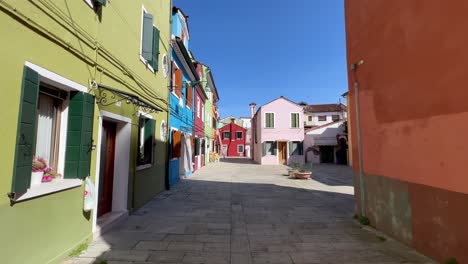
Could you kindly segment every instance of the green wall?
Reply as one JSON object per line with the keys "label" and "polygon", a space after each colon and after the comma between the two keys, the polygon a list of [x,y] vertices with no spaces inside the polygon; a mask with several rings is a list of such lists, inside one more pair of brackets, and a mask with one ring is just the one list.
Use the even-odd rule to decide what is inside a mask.
{"label": "green wall", "polygon": [[[160,140],[160,125],[162,120],[167,120],[167,79],[162,76],[161,70],[155,74],[149,71],[139,59],[139,40],[141,32],[141,22],[142,2],[148,11],[154,13],[154,20],[161,32],[160,54],[169,54],[169,33],[170,1],[114,1],[103,8],[101,18],[83,1],[23,1],[5,0],[0,2],[0,33],[2,37],[2,48],[0,54],[3,62],[0,68],[2,72],[2,96],[5,100],[0,105],[0,131],[1,159],[0,174],[0,253],[2,263],[56,263],[71,250],[91,237],[92,215],[83,214],[83,186],[16,203],[12,207],[6,194],[11,190],[15,145],[16,133],[23,69],[26,60],[84,86],[90,88],[89,81],[93,80],[111,87],[136,94],[164,110],[152,116],[156,119],[156,138]],[[129,209],[139,207],[164,188],[165,162],[166,158],[165,143],[157,142],[155,164],[152,168],[135,173],[137,130],[137,118],[133,107],[123,105],[121,107],[96,105],[93,138],[98,143],[98,118],[99,110],[105,110],[128,117],[133,120],[129,176]],[[92,152],[91,178],[95,179],[96,163],[96,151]],[[155,100],[156,96],[163,100]]]}

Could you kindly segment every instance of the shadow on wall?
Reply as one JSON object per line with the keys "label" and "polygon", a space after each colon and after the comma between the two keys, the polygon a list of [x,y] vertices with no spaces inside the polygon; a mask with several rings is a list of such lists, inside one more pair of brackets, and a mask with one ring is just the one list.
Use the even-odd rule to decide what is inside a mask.
{"label": "shadow on wall", "polygon": [[[64,263],[96,263],[100,264],[115,261],[146,263],[186,263],[230,263],[233,256],[242,257],[241,255],[251,256],[250,252],[261,250],[260,245],[248,247],[249,242],[244,240],[267,236],[271,238],[262,242],[262,247],[278,245],[280,238],[288,243],[302,242],[301,237],[306,234],[314,234],[336,225],[344,225],[343,234],[334,234],[338,236],[348,236],[350,230],[361,231],[352,221],[354,210],[354,199],[352,195],[281,186],[275,184],[233,183],[183,179],[170,191],[164,192],[128,217],[126,221],[95,240],[89,246],[79,257],[66,260]],[[236,162],[247,162],[249,159],[232,159]],[[298,251],[307,252],[306,248],[298,248]],[[234,230],[239,241],[233,239]],[[329,243],[337,242],[329,240],[320,242]],[[335,236],[327,238],[336,240]]]}

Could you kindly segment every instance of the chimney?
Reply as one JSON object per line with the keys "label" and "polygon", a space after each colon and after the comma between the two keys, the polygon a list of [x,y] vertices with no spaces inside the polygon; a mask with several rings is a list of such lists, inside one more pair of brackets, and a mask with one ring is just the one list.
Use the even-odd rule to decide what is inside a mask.
{"label": "chimney", "polygon": [[251,111],[251,118],[253,118],[255,113],[256,104],[255,103],[251,103],[249,104]]}
{"label": "chimney", "polygon": [[235,118],[231,118],[231,123],[234,123],[235,122]]}

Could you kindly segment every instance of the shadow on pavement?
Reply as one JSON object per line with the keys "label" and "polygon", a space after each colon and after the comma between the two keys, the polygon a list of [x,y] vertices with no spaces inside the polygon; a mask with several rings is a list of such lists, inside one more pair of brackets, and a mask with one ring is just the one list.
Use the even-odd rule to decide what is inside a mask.
{"label": "shadow on pavement", "polygon": [[376,263],[408,261],[412,263],[424,263],[428,261],[400,244],[388,241],[384,242],[373,233],[364,230],[351,219],[354,212],[354,199],[352,195],[282,186],[268,183],[218,182],[206,180],[187,179],[181,181],[173,190],[162,193],[140,209],[134,212],[124,223],[98,238],[77,258],[71,259],[64,263],[82,264],[87,263],[214,263],[218,264],[229,263]]}

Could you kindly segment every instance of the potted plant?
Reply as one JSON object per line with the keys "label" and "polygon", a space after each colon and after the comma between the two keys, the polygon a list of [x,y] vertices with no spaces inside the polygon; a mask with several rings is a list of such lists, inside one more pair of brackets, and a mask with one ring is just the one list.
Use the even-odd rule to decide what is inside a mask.
{"label": "potted plant", "polygon": [[290,177],[294,177],[295,176],[295,172],[297,172],[299,168],[299,163],[293,162],[290,164],[290,168],[288,168],[288,174]]}
{"label": "potted plant", "polygon": [[298,171],[297,170],[294,174],[294,177],[297,179],[310,179],[311,177],[312,172],[311,171],[307,171],[302,169]]}
{"label": "potted plant", "polygon": [[56,171],[49,167],[45,169],[44,174],[42,180],[42,182],[58,181],[62,179],[62,175]]}
{"label": "potted plant", "polygon": [[35,157],[33,158],[32,167],[31,182],[30,186],[37,185],[41,184],[43,176],[44,176],[44,171],[45,171],[47,167],[47,163],[44,158],[39,157]]}

